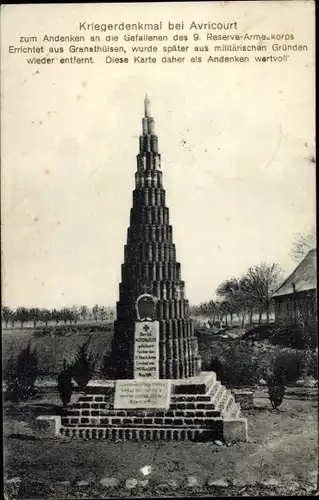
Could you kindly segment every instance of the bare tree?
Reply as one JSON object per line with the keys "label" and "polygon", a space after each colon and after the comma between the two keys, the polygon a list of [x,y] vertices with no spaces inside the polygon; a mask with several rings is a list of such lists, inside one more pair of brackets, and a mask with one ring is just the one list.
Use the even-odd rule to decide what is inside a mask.
{"label": "bare tree", "polygon": [[71,324],[73,320],[75,324],[76,324],[80,316],[80,313],[78,307],[75,305],[73,305],[70,309],[70,322]]}
{"label": "bare tree", "polygon": [[107,320],[108,318],[108,312],[106,307],[104,306],[100,306],[99,309],[99,317],[102,322]]}
{"label": "bare tree", "polygon": [[23,307],[18,307],[14,314],[15,319],[20,322],[21,328],[22,328],[25,322],[29,320],[30,317],[28,308]]}
{"label": "bare tree", "polygon": [[92,309],[92,314],[95,321],[98,321],[99,310],[100,308],[98,304],[95,304]]}
{"label": "bare tree", "polygon": [[216,316],[220,315],[219,314],[218,308],[218,304],[214,300],[210,300],[207,304],[207,314],[209,318],[211,318],[213,324],[214,324]]}
{"label": "bare tree", "polygon": [[36,327],[37,322],[41,319],[41,312],[39,308],[31,308],[29,312],[30,316],[31,317],[29,318],[33,320],[33,325],[35,329]]}
{"label": "bare tree", "polygon": [[47,309],[44,308],[39,311],[39,317],[40,321],[42,321],[45,325],[46,328],[48,326],[48,322],[52,319],[51,312],[51,310]]}
{"label": "bare tree", "polygon": [[61,318],[64,322],[65,326],[66,325],[68,320],[70,321],[70,318],[71,314],[70,309],[66,308],[64,308],[60,311],[61,317]]}
{"label": "bare tree", "polygon": [[237,313],[241,319],[241,327],[244,328],[245,324],[245,318],[248,308],[248,299],[247,294],[242,287],[242,280],[238,278],[231,278],[221,283],[217,289],[217,295],[221,297],[227,301],[231,304],[232,311]]}
{"label": "bare tree", "polygon": [[272,295],[279,285],[282,275],[282,271],[277,263],[268,264],[264,262],[264,263],[250,267],[241,281],[241,287],[245,294],[247,303],[250,307],[256,307],[259,312],[259,323],[261,322],[262,314],[266,310],[267,322],[269,322],[269,314]]}
{"label": "bare tree", "polygon": [[200,304],[198,308],[199,312],[199,314],[201,314],[208,317],[210,320],[211,318],[212,323],[214,323],[217,313],[217,309],[216,304],[213,300],[208,301],[210,302],[204,302]]}
{"label": "bare tree", "polygon": [[84,321],[87,318],[89,311],[88,307],[85,305],[81,305],[79,310],[80,314],[80,315]]}
{"label": "bare tree", "polygon": [[63,319],[62,317],[63,315],[61,311],[56,309],[52,309],[51,312],[51,318],[54,322],[55,320],[56,325]]}
{"label": "bare tree", "polygon": [[302,234],[298,234],[295,241],[293,242],[291,250],[290,255],[295,262],[300,262],[310,250],[316,248],[316,230],[314,226],[308,231]]}
{"label": "bare tree", "polygon": [[225,325],[227,328],[228,324],[228,316],[230,319],[230,326],[232,326],[233,316],[235,311],[234,306],[229,300],[225,299],[217,303],[217,307],[219,312],[221,323],[225,318]]}
{"label": "bare tree", "polygon": [[2,308],[2,319],[5,323],[7,329],[9,321],[12,320],[13,315],[13,311],[9,307],[5,306],[3,307]]}

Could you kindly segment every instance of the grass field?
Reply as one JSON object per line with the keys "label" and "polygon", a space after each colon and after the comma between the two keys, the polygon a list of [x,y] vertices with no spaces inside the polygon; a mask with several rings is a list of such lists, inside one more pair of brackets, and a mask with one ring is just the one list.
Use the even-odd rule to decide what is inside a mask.
{"label": "grass field", "polygon": [[[104,353],[110,349],[111,339],[113,334],[113,330],[102,325],[95,324],[90,325],[74,325],[70,328],[69,324],[65,329],[62,324],[58,330],[51,326],[49,332],[42,336],[40,335],[44,328],[19,328],[3,330],[2,337],[2,353],[4,369],[11,352],[15,355],[19,354],[24,347],[30,342],[32,349],[36,349],[37,353],[39,370],[42,375],[55,375],[62,369],[63,363],[63,359],[72,360],[74,354],[78,345],[82,344],[91,336],[91,349],[97,360],[101,360]],[[102,331],[90,331],[98,327],[102,327]]]}
{"label": "grass field", "polygon": [[[55,377],[61,371],[64,359],[71,362],[78,346],[82,344],[90,337],[91,341],[91,349],[97,361],[96,370],[100,368],[103,355],[110,350],[113,331],[113,324],[90,323],[73,325],[60,325],[56,328],[53,324],[48,328],[24,328],[4,329],[2,335],[3,369],[11,353],[17,356],[30,341],[31,347],[37,351],[39,375],[43,377]],[[216,371],[216,367],[211,366],[212,358],[218,358],[226,367],[233,366],[237,359],[243,364],[244,357],[246,364],[250,362],[248,358],[251,357],[255,363],[258,374],[256,371],[256,379],[260,380],[264,368],[282,348],[263,341],[253,345],[249,342],[238,339],[224,339],[205,331],[198,331],[199,352],[202,358],[202,369]],[[303,355],[302,351],[298,351],[296,355],[299,357]],[[293,350],[289,350],[288,356],[293,356]],[[235,349],[234,354],[230,354],[231,349]],[[240,372],[240,365],[236,369]],[[243,371],[247,368],[243,366]]]}
{"label": "grass field", "polygon": [[[8,498],[96,498],[138,496],[160,496],[173,494],[177,496],[219,496],[288,495],[315,494],[317,459],[317,401],[303,392],[290,389],[279,411],[271,411],[266,392],[255,392],[255,409],[243,411],[249,422],[249,443],[219,446],[213,443],[167,442],[111,442],[56,439],[41,441],[34,439],[34,424],[36,415],[56,412],[61,403],[57,395],[51,392],[40,395],[26,403],[14,404],[4,403],[5,471]],[[117,480],[119,484],[110,491],[98,483],[103,478]],[[129,479],[135,479],[138,483],[131,491],[125,483]],[[151,466],[150,475],[144,476],[139,470],[146,466]],[[208,485],[209,479],[220,481],[215,485]]]}

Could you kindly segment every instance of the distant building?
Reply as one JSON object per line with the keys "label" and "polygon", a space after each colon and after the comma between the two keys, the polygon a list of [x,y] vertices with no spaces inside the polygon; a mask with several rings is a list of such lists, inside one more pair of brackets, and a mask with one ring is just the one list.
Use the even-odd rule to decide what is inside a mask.
{"label": "distant building", "polygon": [[272,295],[275,303],[275,322],[296,322],[299,317],[303,318],[306,323],[316,323],[317,317],[317,308],[316,304],[317,298],[317,281],[316,258],[316,249],[312,249],[305,257],[292,273],[283,283],[277,291]]}

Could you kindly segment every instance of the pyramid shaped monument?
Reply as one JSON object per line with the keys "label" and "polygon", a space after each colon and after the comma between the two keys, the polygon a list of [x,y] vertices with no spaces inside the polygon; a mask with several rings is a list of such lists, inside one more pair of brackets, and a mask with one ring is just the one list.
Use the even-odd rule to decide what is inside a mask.
{"label": "pyramid shaped monument", "polygon": [[185,295],[185,284],[181,277],[181,266],[177,261],[172,229],[169,218],[169,210],[166,205],[160,154],[148,97],[144,104],[144,113],[133,195],[133,199],[121,278],[110,360],[110,378],[106,380],[91,380],[82,394],[75,394],[71,404],[58,416],[38,417],[37,426],[39,433],[52,433],[57,436],[77,437],[89,439],[130,440],[174,440],[209,441],[220,439],[231,441],[247,441],[247,420],[241,416],[241,406],[235,402],[234,394],[217,381],[215,372],[201,371],[201,361],[192,321],[189,315],[189,305]]}

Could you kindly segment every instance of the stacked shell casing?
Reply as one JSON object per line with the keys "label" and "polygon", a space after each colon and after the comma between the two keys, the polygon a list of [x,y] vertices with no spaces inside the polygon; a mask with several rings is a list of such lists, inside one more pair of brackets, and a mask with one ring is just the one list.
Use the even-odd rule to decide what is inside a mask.
{"label": "stacked shell casing", "polygon": [[154,130],[154,120],[150,115],[149,99],[145,98],[145,116],[142,121],[143,133],[140,137],[140,149],[137,158],[137,170],[135,174],[135,188],[133,192],[133,203],[124,254],[124,263],[122,267],[122,281],[119,286],[119,300],[117,304],[117,318],[114,324],[114,333],[111,358],[114,378],[134,378],[134,324],[136,320],[135,302],[142,293],[149,293],[157,298],[156,318],[159,322],[159,378],[164,379],[175,379],[191,377],[200,373],[200,358],[198,354],[197,339],[194,335],[193,323],[189,316],[189,303],[185,296],[185,284],[181,277],[181,266],[176,260],[176,250],[173,241],[172,227],[169,222],[169,211],[165,203],[165,191],[163,187],[163,175],[161,169],[161,157],[158,151],[158,139]]}

